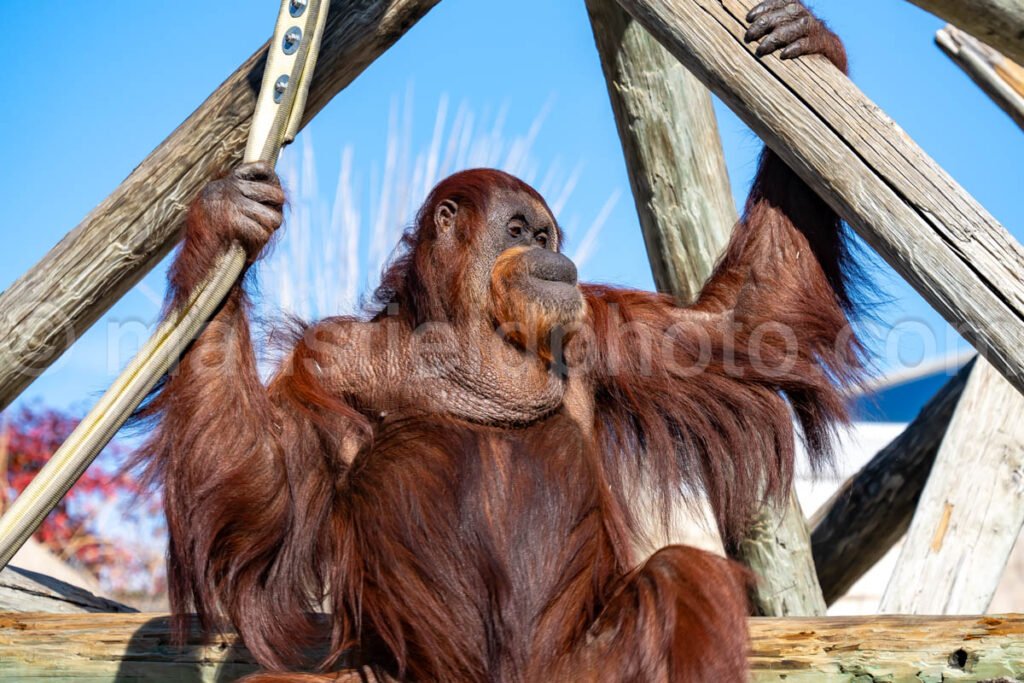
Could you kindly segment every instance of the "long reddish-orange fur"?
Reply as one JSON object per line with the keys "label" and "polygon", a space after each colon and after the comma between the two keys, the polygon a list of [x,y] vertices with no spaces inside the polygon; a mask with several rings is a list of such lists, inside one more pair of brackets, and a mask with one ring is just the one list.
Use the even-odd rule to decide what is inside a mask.
{"label": "long reddish-orange fur", "polygon": [[[747,574],[727,561],[679,545],[663,549],[638,567],[628,548],[633,521],[624,484],[641,472],[661,489],[663,504],[680,489],[706,493],[728,539],[736,538],[758,501],[786,490],[792,474],[794,412],[813,455],[827,456],[831,428],[846,418],[839,386],[857,377],[861,351],[849,328],[848,261],[837,216],[773,155],[766,152],[744,214],[722,261],[694,306],[680,310],[665,296],[603,286],[585,285],[593,424],[581,426],[564,411],[523,427],[503,428],[458,421],[427,405],[386,415],[368,415],[322,386],[309,361],[313,352],[299,334],[282,371],[265,388],[256,369],[243,290],[238,288],[145,410],[157,427],[142,453],[152,478],[163,485],[170,536],[169,575],[174,613],[198,611],[204,629],[216,628],[218,615],[227,615],[263,666],[278,672],[311,665],[302,655],[317,634],[308,613],[329,605],[333,623],[331,654],[322,667],[361,666],[401,679],[430,681],[741,681],[745,675]],[[465,270],[494,189],[534,190],[503,173],[479,170],[454,175],[434,189],[404,240],[405,254],[385,273],[376,303],[397,305],[397,319],[409,326],[468,315]],[[208,266],[217,218],[192,211],[185,243],[171,273],[172,300],[186,296]],[[458,202],[464,252],[441,272],[431,257],[435,208],[445,198]],[[637,338],[653,339],[662,352],[645,353]],[[268,674],[259,680],[289,680],[290,674]],[[355,443],[355,459],[342,456]]]}

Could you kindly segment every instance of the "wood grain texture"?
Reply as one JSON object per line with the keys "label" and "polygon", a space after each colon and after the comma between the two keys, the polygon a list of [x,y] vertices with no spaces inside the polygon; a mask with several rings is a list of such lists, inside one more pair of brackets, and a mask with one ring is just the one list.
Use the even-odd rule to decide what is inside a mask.
{"label": "wood grain texture", "polygon": [[881,603],[881,613],[925,614],[968,614],[986,611],[1024,523],[1024,397],[988,364],[980,360],[972,371],[938,453]]}
{"label": "wood grain texture", "polygon": [[909,526],[938,451],[975,363],[971,361],[930,400],[902,434],[875,455],[871,461],[846,481],[812,517],[812,547],[819,580],[826,602],[830,605],[841,597],[904,536]]}
{"label": "wood grain texture", "polygon": [[52,612],[57,613],[108,612],[136,612],[137,610],[121,603],[94,595],[85,590],[42,574],[9,565],[0,572],[0,612]]}
{"label": "wood grain texture", "polygon": [[914,4],[957,26],[983,42],[995,48],[1019,64],[1024,64],[1024,3],[1019,0],[909,0]]}
{"label": "wood grain texture", "polygon": [[738,218],[731,191],[710,92],[613,0],[586,0],[588,10],[626,162],[626,166],[657,289],[675,296],[682,305],[692,303],[721,255]]}
{"label": "wood grain texture", "polygon": [[619,0],[629,12],[730,107],[823,198],[1016,387],[1024,391],[1024,251],[1008,232],[924,153],[908,136],[825,58],[815,57],[784,61],[773,55],[759,60],[742,40],[747,24],[744,19],[755,0]]}
{"label": "wood grain texture", "polygon": [[937,32],[935,40],[940,49],[976,83],[982,90],[1022,128],[1024,128],[1024,85],[1013,77],[1024,69],[1001,54],[951,24]]}
{"label": "wood grain texture", "polygon": [[[183,123],[132,172],[125,181],[27,273],[0,295],[0,409],[6,406],[168,252],[179,239],[186,207],[206,182],[226,172],[242,158],[266,56],[266,44],[254,53]],[[333,0],[317,66],[307,102],[303,126],[439,1],[434,0]]]}
{"label": "wood grain texture", "polygon": [[[874,681],[906,683],[996,680],[1001,677],[1016,680],[1024,675],[1024,615],[980,617],[896,617],[751,619],[751,681],[799,683],[868,683]],[[169,617],[155,614],[82,615],[0,614],[0,677],[4,680],[30,680],[38,682],[211,681],[226,683],[255,670],[253,660],[232,631],[203,642],[194,636],[183,648],[170,645]],[[325,623],[324,640],[330,637]]]}
{"label": "wood grain texture", "polygon": [[[651,267],[658,290],[675,296],[682,305],[694,301],[726,245],[738,217],[729,182],[710,92],[614,0],[585,0],[604,73]],[[776,616],[825,614],[825,605],[813,565],[806,521],[794,496],[786,509],[765,508],[732,555],[759,577],[751,597],[758,614]],[[671,529],[667,542],[678,542]]]}
{"label": "wood grain texture", "polygon": [[1000,683],[1024,680],[1024,615],[981,617],[919,617],[891,616],[767,619],[751,619],[751,680],[755,682],[817,683],[950,683],[954,681]]}
{"label": "wood grain texture", "polygon": [[733,557],[753,570],[758,581],[751,591],[751,600],[755,615],[784,617],[793,616],[824,616],[827,608],[815,566],[807,521],[795,493],[791,491],[787,504],[780,509],[766,507],[756,516],[751,528],[732,553]]}
{"label": "wood grain texture", "polygon": [[1024,66],[1018,64],[1005,58],[994,66],[1002,80],[1009,84],[1012,89],[1019,95],[1024,96]]}

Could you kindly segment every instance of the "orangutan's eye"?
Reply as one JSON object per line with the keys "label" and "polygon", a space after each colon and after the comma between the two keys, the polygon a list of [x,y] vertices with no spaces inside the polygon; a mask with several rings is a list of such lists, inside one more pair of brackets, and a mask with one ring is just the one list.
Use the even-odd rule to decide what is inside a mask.
{"label": "orangutan's eye", "polygon": [[516,223],[514,223],[509,225],[507,230],[509,235],[517,239],[521,237],[523,233],[523,227]]}
{"label": "orangutan's eye", "polygon": [[534,235],[534,239],[537,244],[542,247],[546,247],[548,243],[549,239],[547,232],[540,231]]}

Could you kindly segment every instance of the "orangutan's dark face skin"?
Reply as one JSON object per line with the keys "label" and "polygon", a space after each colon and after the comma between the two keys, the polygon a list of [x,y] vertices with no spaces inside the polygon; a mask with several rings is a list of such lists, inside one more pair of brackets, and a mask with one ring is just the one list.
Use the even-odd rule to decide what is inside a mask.
{"label": "orangutan's dark face skin", "polygon": [[[490,198],[482,231],[476,235],[477,255],[468,274],[473,290],[485,293],[490,290],[503,289],[516,299],[515,310],[531,318],[538,313],[527,314],[532,305],[541,309],[547,331],[556,326],[568,326],[578,321],[583,311],[583,299],[577,284],[577,271],[574,263],[559,251],[559,235],[554,218],[545,204],[526,192],[498,190]],[[435,221],[442,232],[450,232],[458,217],[459,207],[453,200],[440,203],[435,213]],[[527,323],[526,319],[518,319],[504,322]]]}

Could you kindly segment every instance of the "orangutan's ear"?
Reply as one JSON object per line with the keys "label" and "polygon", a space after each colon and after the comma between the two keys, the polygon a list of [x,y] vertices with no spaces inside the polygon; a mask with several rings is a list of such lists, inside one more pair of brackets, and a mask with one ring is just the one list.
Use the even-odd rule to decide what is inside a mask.
{"label": "orangutan's ear", "polygon": [[456,203],[449,198],[440,202],[435,209],[434,219],[436,227],[440,233],[447,233],[453,230],[455,226],[458,207]]}

